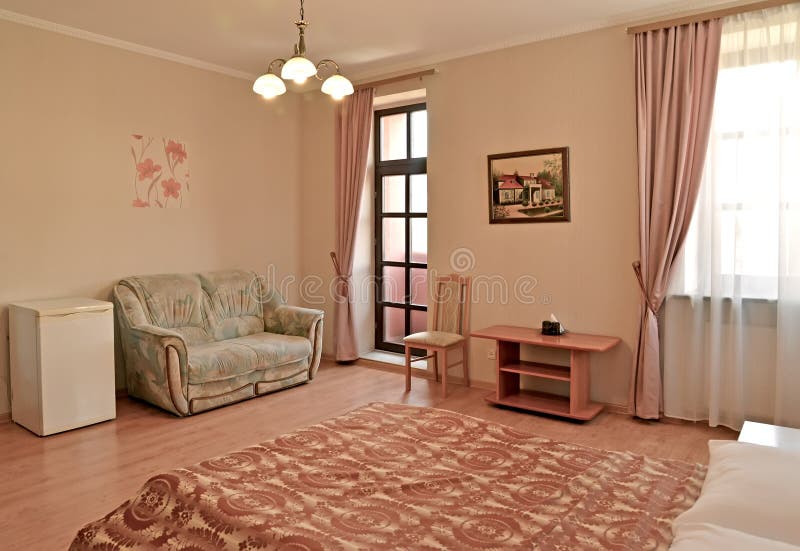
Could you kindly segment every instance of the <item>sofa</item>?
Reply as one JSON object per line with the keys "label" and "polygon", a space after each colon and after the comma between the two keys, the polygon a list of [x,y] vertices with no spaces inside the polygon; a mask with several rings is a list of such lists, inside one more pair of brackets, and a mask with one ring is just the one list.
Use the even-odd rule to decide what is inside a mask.
{"label": "sofa", "polygon": [[266,285],[264,279],[253,272],[240,270],[140,276],[124,278],[112,289],[125,368],[128,394],[180,416],[186,416],[305,383],[313,379],[320,363],[323,327],[323,311],[286,305],[280,296]]}

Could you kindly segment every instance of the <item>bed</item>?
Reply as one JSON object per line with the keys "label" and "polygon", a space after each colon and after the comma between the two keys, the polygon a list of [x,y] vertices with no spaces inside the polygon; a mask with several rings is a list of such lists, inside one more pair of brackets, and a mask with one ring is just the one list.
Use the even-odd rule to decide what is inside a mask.
{"label": "bed", "polygon": [[225,549],[243,551],[259,549],[461,549],[667,549],[672,539],[671,526],[676,517],[696,502],[706,473],[704,465],[589,448],[539,437],[451,411],[375,402],[343,415],[231,454],[151,477],[134,497],[79,531],[69,549]]}

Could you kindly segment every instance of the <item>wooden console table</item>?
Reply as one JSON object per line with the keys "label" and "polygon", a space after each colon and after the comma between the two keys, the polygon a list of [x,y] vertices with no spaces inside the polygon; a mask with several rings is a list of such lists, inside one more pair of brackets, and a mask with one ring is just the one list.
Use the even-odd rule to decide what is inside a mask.
{"label": "wooden console table", "polygon": [[[540,329],[498,325],[472,332],[472,337],[496,340],[497,390],[485,398],[490,403],[581,420],[591,420],[603,409],[603,404],[590,402],[590,353],[608,351],[620,342],[619,338],[606,336],[570,333],[559,336],[542,335]],[[570,366],[565,366],[520,360],[520,344],[549,348],[570,350]],[[570,382],[570,393],[568,397],[543,392],[520,390],[520,374],[546,379]]]}

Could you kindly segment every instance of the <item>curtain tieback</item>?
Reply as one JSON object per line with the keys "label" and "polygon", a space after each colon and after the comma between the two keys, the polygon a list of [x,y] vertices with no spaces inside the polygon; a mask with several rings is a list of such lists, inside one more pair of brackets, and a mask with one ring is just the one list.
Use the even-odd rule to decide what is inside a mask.
{"label": "curtain tieback", "polygon": [[642,276],[641,265],[641,261],[635,261],[631,264],[636,275],[639,285],[641,293],[645,303],[650,311],[655,315],[657,315],[657,309],[653,305],[648,295],[644,281]]}
{"label": "curtain tieback", "polygon": [[349,280],[352,276],[352,274],[346,274],[342,272],[337,256],[335,252],[331,251],[330,256],[332,260],[336,275],[337,279],[344,280]]}
{"label": "curtain tieback", "polygon": [[349,282],[353,274],[346,274],[342,272],[338,258],[335,252],[331,251],[330,256],[332,260],[336,275],[336,292],[339,297],[347,297],[349,294]]}

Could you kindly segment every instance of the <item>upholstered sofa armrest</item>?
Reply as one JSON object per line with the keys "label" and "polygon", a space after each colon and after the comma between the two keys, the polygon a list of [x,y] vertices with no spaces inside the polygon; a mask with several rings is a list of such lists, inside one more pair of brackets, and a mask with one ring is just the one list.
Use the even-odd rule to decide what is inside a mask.
{"label": "upholstered sofa armrest", "polygon": [[309,378],[312,380],[317,371],[321,357],[324,311],[282,304],[270,310],[265,317],[265,331],[273,333],[305,337],[311,341],[312,347],[312,354],[309,369]]}
{"label": "upholstered sofa armrest", "polygon": [[265,319],[265,329],[267,332],[306,337],[310,339],[312,338],[316,322],[322,319],[324,315],[324,311],[287,305],[280,305],[273,309]]}
{"label": "upholstered sofa armrest", "polygon": [[186,359],[187,353],[187,346],[182,335],[175,331],[152,325],[146,324],[130,328],[131,335],[142,341],[146,341],[152,346],[163,348],[170,346],[175,347],[179,355]]}
{"label": "upholstered sofa armrest", "polygon": [[[186,342],[180,333],[156,326],[143,324],[129,328],[128,333],[134,352],[133,357],[128,359],[127,370],[135,370],[133,374],[129,373],[128,382],[132,381],[131,375],[136,375],[133,379],[134,384],[133,395],[155,401],[160,405],[180,415],[185,415],[189,413],[187,398],[188,390],[188,355]],[[133,366],[129,363],[133,359]]]}
{"label": "upholstered sofa armrest", "polygon": [[140,334],[145,338],[150,339],[154,339],[159,341],[169,339],[175,339],[181,343],[185,347],[184,337],[175,331],[149,324],[142,324],[130,328],[131,331],[135,333]]}

